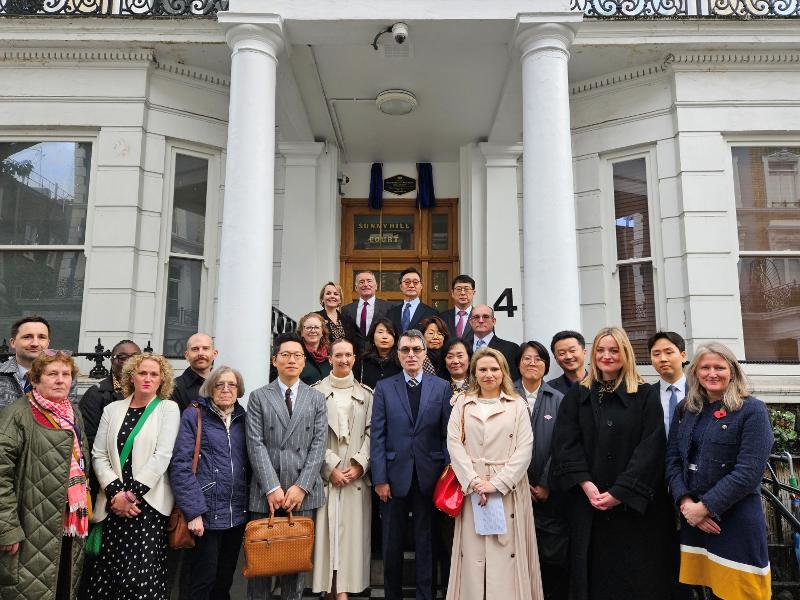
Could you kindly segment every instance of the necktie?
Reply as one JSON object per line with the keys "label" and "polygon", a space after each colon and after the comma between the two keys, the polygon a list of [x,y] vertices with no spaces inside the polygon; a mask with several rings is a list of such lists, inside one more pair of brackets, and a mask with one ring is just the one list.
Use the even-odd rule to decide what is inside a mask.
{"label": "necktie", "polygon": [[416,387],[418,384],[418,383],[415,378],[412,378],[408,380],[408,385],[412,388]]}
{"label": "necktie", "polygon": [[287,388],[285,395],[285,401],[289,416],[291,418],[293,410],[292,409],[292,399],[291,389]]}
{"label": "necktie", "polygon": [[476,342],[475,346],[475,350],[477,350],[481,348],[481,347],[485,345],[485,341],[482,339],[478,339]]}
{"label": "necktie", "polygon": [[360,328],[362,335],[367,336],[367,311],[369,302],[364,301],[360,317]]}
{"label": "necktie", "polygon": [[403,333],[409,329],[411,317],[410,316],[410,303],[406,303],[403,310],[401,322],[401,327],[403,331],[399,333]]}
{"label": "necktie", "polygon": [[677,386],[671,385],[666,389],[671,392],[668,405],[668,422],[667,429],[671,425],[673,416],[677,405],[677,397],[676,393],[678,390]]}
{"label": "necktie", "polygon": [[462,310],[458,312],[459,317],[456,326],[456,332],[458,337],[461,337],[463,334],[465,322],[466,311]]}
{"label": "necktie", "polygon": [[27,394],[28,393],[32,391],[32,386],[30,380],[29,374],[30,373],[26,372],[23,378],[24,384],[23,388],[23,392]]}

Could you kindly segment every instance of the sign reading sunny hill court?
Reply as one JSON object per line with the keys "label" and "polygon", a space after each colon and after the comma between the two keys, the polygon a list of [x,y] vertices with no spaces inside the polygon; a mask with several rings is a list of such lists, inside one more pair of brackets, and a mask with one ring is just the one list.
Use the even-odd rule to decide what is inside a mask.
{"label": "sign reading sunny hill court", "polygon": [[354,249],[359,250],[385,249],[402,250],[411,250],[415,247],[413,241],[414,227],[414,215],[408,215],[367,215],[359,214],[354,216]]}
{"label": "sign reading sunny hill court", "polygon": [[395,175],[384,180],[383,187],[384,191],[397,195],[403,195],[416,190],[416,180],[410,177],[403,175]]}

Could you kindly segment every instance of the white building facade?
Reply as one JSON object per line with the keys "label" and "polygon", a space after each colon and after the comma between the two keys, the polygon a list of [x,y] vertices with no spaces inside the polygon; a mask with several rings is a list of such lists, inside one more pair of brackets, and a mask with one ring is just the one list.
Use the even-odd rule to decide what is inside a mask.
{"label": "white building facade", "polygon": [[[571,0],[309,2],[249,0],[187,3],[178,17],[177,0],[141,3],[94,0],[30,3],[0,0],[0,195],[0,338],[20,315],[36,311],[52,321],[54,344],[90,351],[99,336],[107,345],[128,337],[174,357],[196,329],[214,334],[222,362],[241,368],[250,389],[265,382],[273,305],[295,319],[318,307],[319,288],[328,280],[352,284],[352,269],[369,266],[386,273],[386,294],[399,264],[422,265],[429,301],[444,305],[451,276],[469,272],[477,282],[476,300],[496,305],[501,338],[546,341],[559,329],[580,329],[589,338],[604,325],[623,324],[640,352],[648,335],[661,328],[679,332],[693,349],[706,340],[722,340],[745,362],[760,397],[782,403],[800,402],[800,35],[796,2],[764,7],[748,1],[606,3]],[[431,163],[440,213],[415,208],[416,191],[398,195],[384,191],[385,210],[366,209],[372,163],[383,163],[383,177],[417,177],[416,163]],[[409,228],[409,246],[392,232],[398,247],[362,245],[354,229],[371,215],[379,218],[381,237],[390,223]],[[406,115],[382,114],[375,97],[392,88],[411,93],[417,106]],[[407,23],[408,38],[398,45],[389,31],[395,22]]]}

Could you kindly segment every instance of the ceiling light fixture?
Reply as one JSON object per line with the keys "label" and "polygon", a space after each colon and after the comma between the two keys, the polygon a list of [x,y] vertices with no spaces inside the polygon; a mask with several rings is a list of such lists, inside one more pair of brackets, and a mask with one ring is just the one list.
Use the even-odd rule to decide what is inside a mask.
{"label": "ceiling light fixture", "polygon": [[378,95],[375,101],[377,107],[382,113],[393,116],[409,114],[416,108],[418,103],[416,98],[413,93],[400,89],[390,89],[382,92]]}

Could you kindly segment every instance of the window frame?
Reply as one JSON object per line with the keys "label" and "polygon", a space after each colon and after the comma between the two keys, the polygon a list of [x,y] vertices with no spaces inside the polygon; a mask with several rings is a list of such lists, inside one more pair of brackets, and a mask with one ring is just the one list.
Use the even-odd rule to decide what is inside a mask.
{"label": "window frame", "polygon": [[[91,159],[89,165],[89,185],[87,190],[86,227],[83,244],[27,244],[23,245],[7,244],[0,245],[0,252],[22,252],[28,254],[35,252],[82,252],[85,260],[85,269],[80,310],[77,347],[69,349],[79,352],[93,345],[94,336],[87,336],[85,316],[87,310],[89,282],[92,271],[92,254],[88,249],[94,246],[93,236],[99,153],[99,130],[92,131],[64,128],[57,131],[38,131],[27,129],[8,129],[0,133],[0,143],[23,142],[57,142],[88,143],[91,147]],[[16,295],[18,286],[14,286],[14,292]],[[9,332],[3,332],[0,337],[5,336]]]}
{"label": "window frame", "polygon": [[[603,246],[606,250],[605,270],[606,323],[622,326],[622,312],[620,294],[620,266],[651,263],[653,278],[653,294],[655,326],[657,332],[667,321],[666,301],[664,297],[665,284],[664,279],[664,263],[661,230],[661,216],[658,192],[658,178],[655,146],[648,146],[602,154],[601,159],[601,197],[606,199],[603,203]],[[641,258],[620,259],[617,250],[613,165],[644,158],[646,174],[648,220],[648,229],[650,245],[650,256]],[[649,357],[638,356],[636,362],[650,364]]]}
{"label": "window frame", "polygon": [[796,374],[790,370],[795,369],[800,362],[757,361],[749,363],[746,352],[742,300],[740,290],[739,270],[742,258],[800,258],[800,250],[779,250],[775,251],[761,250],[742,250],[739,243],[738,220],[737,189],[739,185],[738,169],[733,157],[733,149],[739,147],[783,147],[795,149],[800,154],[800,136],[784,136],[780,135],[763,137],[759,136],[737,135],[725,137],[727,151],[725,159],[730,175],[731,196],[730,201],[731,213],[731,234],[736,243],[732,248],[736,258],[736,272],[737,276],[735,294],[739,307],[738,338],[741,344],[742,356],[740,360],[748,365],[748,373],[758,375],[775,374],[775,368],[779,369],[779,374]]}
{"label": "window frame", "polygon": [[[219,253],[218,244],[222,205],[221,177],[222,155],[221,150],[181,141],[167,140],[166,144],[159,257],[158,278],[155,301],[157,308],[153,336],[153,347],[161,349],[162,354],[170,358],[183,360],[183,355],[170,355],[164,347],[169,276],[169,265],[171,258],[193,260],[201,263],[201,277],[198,307],[198,331],[213,331],[216,302]],[[208,164],[208,171],[203,248],[202,256],[171,251],[173,230],[175,178],[175,167],[178,154],[206,160]]]}

